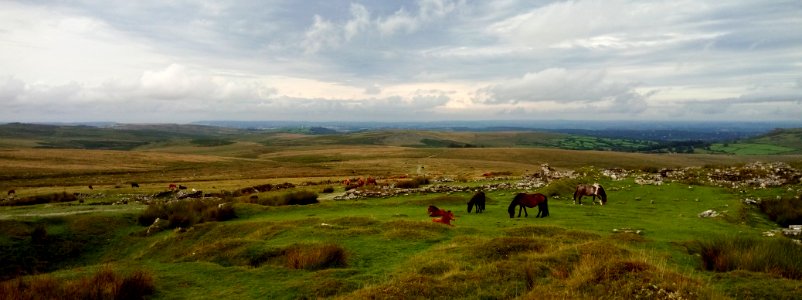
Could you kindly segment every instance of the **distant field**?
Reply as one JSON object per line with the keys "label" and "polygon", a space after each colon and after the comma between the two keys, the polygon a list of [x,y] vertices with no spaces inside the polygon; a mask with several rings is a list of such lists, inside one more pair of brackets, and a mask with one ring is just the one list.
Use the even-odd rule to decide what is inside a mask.
{"label": "distant field", "polygon": [[723,153],[741,155],[769,155],[784,154],[796,152],[796,149],[776,145],[766,144],[742,143],[735,144],[714,144],[710,146],[710,150],[717,153]]}

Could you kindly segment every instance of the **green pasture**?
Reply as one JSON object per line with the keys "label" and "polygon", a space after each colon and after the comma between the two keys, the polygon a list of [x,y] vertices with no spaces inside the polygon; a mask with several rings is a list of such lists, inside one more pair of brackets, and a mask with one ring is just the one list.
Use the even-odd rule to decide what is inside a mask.
{"label": "green pasture", "polygon": [[[516,191],[489,191],[486,212],[467,214],[466,203],[472,193],[434,194],[412,194],[395,197],[340,201],[326,200],[316,205],[275,207],[236,203],[237,220],[198,224],[186,232],[164,231],[148,237],[142,234],[147,228],[136,224],[135,218],[144,205],[92,206],[72,203],[36,205],[29,207],[0,207],[4,250],[38,224],[45,224],[50,236],[75,236],[94,246],[62,263],[50,276],[69,279],[104,265],[123,270],[145,269],[155,276],[156,299],[219,298],[261,299],[334,298],[536,298],[545,297],[592,298],[614,295],[617,289],[630,291],[619,296],[650,292],[637,280],[606,277],[609,270],[592,257],[597,254],[603,262],[642,267],[644,278],[653,278],[653,284],[663,287],[679,284],[674,290],[701,298],[740,298],[756,282],[743,280],[745,275],[767,285],[781,285],[791,290],[768,295],[786,299],[789,292],[800,291],[802,283],[755,273],[714,273],[700,269],[701,260],[687,249],[693,242],[715,237],[736,235],[761,238],[762,232],[776,228],[754,208],[740,204],[744,197],[772,197],[789,193],[787,189],[736,191],[721,188],[672,183],[656,186],[641,186],[628,181],[602,181],[610,196],[606,206],[591,205],[591,198],[585,197],[582,205],[573,205],[570,191],[561,191],[549,200],[550,217],[536,219],[537,208],[528,208],[529,217],[509,218],[506,207]],[[272,261],[274,254],[294,245],[335,244],[347,250],[347,266],[298,271]],[[428,204],[454,211],[457,217],[452,227],[432,222],[425,212]],[[723,215],[715,218],[699,218],[698,213],[712,208]],[[614,233],[615,229],[641,230],[642,234]],[[444,288],[431,291],[418,285],[425,283]],[[613,280],[609,288],[596,284],[598,280]],[[227,187],[235,182],[208,183]]]}
{"label": "green pasture", "polygon": [[791,153],[796,151],[796,149],[778,145],[750,143],[733,143],[731,144],[714,144],[710,146],[710,150],[716,153],[724,153],[740,155],[771,155]]}

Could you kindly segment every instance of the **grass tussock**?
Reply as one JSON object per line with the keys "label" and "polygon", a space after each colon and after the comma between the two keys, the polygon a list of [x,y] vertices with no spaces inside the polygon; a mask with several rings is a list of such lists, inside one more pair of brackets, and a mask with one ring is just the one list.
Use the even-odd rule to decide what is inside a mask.
{"label": "grass tussock", "polygon": [[441,239],[447,231],[451,229],[447,226],[438,223],[423,221],[394,220],[394,221],[385,222],[384,225],[385,229],[384,236],[388,238],[395,239],[415,240],[424,241],[432,241]]}
{"label": "grass tussock", "polygon": [[697,242],[691,251],[697,253],[701,256],[701,262],[704,269],[717,272],[727,272],[737,270],[745,270],[765,273],[792,279],[802,279],[802,252],[800,246],[785,238],[771,239],[761,239],[739,236],[735,237],[716,237]]}
{"label": "grass tussock", "polygon": [[431,182],[428,178],[424,177],[418,177],[407,180],[401,181],[395,183],[395,187],[397,188],[406,189],[418,188],[423,185],[427,185]]}
{"label": "grass tussock", "polygon": [[509,258],[519,253],[538,252],[542,252],[548,248],[549,243],[541,239],[525,237],[500,237],[498,238],[494,238],[480,245],[477,245],[473,250],[476,256],[480,258],[484,258],[494,260]]}
{"label": "grass tussock", "polygon": [[579,245],[575,248],[580,259],[568,263],[572,265],[569,275],[563,280],[567,287],[582,297],[595,297],[599,295],[607,295],[613,298],[681,299],[712,298],[711,292],[704,287],[702,283],[692,278],[677,273],[658,264],[657,265],[644,258],[619,247],[608,241],[600,240]]}
{"label": "grass tussock", "polygon": [[339,245],[328,243],[330,244],[301,244],[292,246],[285,250],[286,262],[287,267],[293,269],[317,270],[321,269],[345,267],[348,265],[348,255],[345,249]]}
{"label": "grass tussock", "polygon": [[139,270],[126,275],[118,273],[109,268],[101,268],[94,275],[73,280],[58,280],[48,275],[39,275],[26,278],[20,278],[0,283],[0,294],[5,299],[18,299],[22,300],[31,299],[111,299],[144,299],[154,293],[155,287],[153,276],[148,272]]}
{"label": "grass tussock", "polygon": [[465,289],[454,283],[443,280],[439,280],[429,276],[413,274],[409,274],[392,279],[388,282],[382,284],[361,289],[350,295],[344,298],[351,299],[455,299],[465,294]]}
{"label": "grass tussock", "polygon": [[583,231],[569,230],[560,227],[552,226],[522,226],[504,230],[507,236],[516,237],[539,237],[555,239],[563,243],[571,243],[594,240],[601,238],[598,234]]}
{"label": "grass tussock", "polygon": [[236,214],[233,206],[229,203],[225,203],[218,200],[196,199],[190,200],[182,200],[163,203],[151,204],[138,216],[138,223],[144,226],[148,226],[154,223],[157,218],[168,221],[168,228],[175,228],[179,227],[186,228],[194,225],[200,223],[216,221],[224,221],[236,218]]}

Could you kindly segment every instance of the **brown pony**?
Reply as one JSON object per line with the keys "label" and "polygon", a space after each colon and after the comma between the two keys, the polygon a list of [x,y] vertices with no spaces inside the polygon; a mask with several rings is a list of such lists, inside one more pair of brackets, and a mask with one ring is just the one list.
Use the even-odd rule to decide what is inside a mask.
{"label": "brown pony", "polygon": [[523,210],[527,218],[529,213],[526,211],[526,207],[531,208],[537,206],[538,208],[538,213],[535,217],[545,217],[549,216],[549,212],[548,208],[547,197],[544,195],[539,193],[531,194],[522,193],[518,193],[514,198],[508,207],[508,211],[510,218],[514,217],[515,210],[515,206],[520,206],[518,213],[518,217],[522,216],[521,215],[521,210]]}
{"label": "brown pony", "polygon": [[450,222],[455,219],[453,212],[438,208],[436,206],[430,205],[427,209],[429,217],[438,217],[431,220],[434,222],[440,223],[448,225],[452,225]]}
{"label": "brown pony", "polygon": [[453,226],[451,223],[452,220],[455,220],[454,214],[450,211],[447,211],[443,213],[441,217],[435,218],[432,219],[433,222],[441,223],[446,225]]}
{"label": "brown pony", "polygon": [[584,196],[592,196],[593,198],[592,202],[595,206],[597,195],[600,199],[600,205],[604,205],[607,201],[607,196],[604,188],[597,183],[592,184],[594,185],[579,184],[576,188],[573,198],[574,200],[574,204],[582,204],[580,199]]}
{"label": "brown pony", "polygon": [[435,206],[431,205],[427,208],[428,214],[430,217],[434,217],[443,216],[447,211],[443,209],[441,209]]}

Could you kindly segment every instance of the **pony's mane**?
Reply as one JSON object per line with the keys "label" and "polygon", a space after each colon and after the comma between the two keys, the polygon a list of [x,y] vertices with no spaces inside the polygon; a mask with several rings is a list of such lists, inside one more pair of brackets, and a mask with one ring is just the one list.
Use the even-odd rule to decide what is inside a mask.
{"label": "pony's mane", "polygon": [[607,196],[605,191],[603,187],[599,185],[597,191],[597,193],[601,196],[603,204],[604,202],[605,204],[607,200]]}

